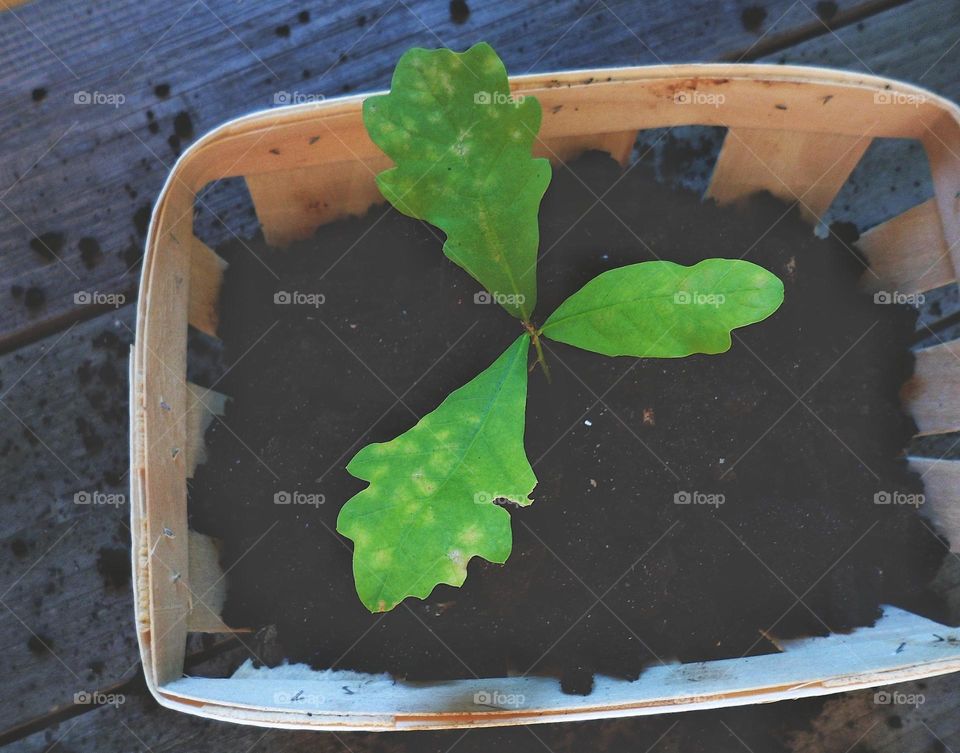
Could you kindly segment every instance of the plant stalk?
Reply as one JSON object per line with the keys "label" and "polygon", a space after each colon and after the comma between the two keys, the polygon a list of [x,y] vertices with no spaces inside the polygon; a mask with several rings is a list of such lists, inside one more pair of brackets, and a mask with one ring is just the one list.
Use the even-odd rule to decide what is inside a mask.
{"label": "plant stalk", "polygon": [[536,352],[537,356],[536,360],[530,370],[539,363],[543,371],[548,383],[552,382],[550,370],[545,358],[544,353],[540,339],[540,335],[539,331],[533,324],[528,321],[523,322],[530,336]]}

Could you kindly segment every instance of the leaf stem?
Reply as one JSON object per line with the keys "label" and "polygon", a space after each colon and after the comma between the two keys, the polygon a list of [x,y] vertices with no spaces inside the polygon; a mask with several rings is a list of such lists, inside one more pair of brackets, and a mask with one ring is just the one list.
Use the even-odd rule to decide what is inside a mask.
{"label": "leaf stem", "polygon": [[545,358],[544,353],[540,339],[540,330],[535,327],[531,322],[524,320],[524,325],[528,332],[534,346],[537,356],[535,363],[531,367],[531,372],[538,362],[543,371],[548,383],[552,382],[550,370]]}

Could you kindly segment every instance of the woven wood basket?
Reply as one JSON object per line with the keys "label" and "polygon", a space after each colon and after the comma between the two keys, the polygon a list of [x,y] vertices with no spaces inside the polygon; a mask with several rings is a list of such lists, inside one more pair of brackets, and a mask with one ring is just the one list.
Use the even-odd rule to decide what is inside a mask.
{"label": "woven wood basket", "polygon": [[[138,637],[146,680],[159,704],[205,717],[273,727],[326,730],[378,730],[474,727],[624,716],[756,703],[836,692],[937,675],[960,669],[960,632],[892,607],[876,625],[844,635],[780,642],[782,654],[653,667],[634,683],[599,677],[592,695],[581,697],[562,695],[555,679],[532,677],[408,684],[344,673],[258,671],[223,680],[183,676],[188,632],[230,633],[219,617],[226,591],[213,540],[187,530],[187,480],[203,457],[203,432],[226,398],[186,382],[188,327],[217,335],[218,297],[225,262],[192,234],[195,197],[211,181],[240,175],[246,180],[267,240],[278,246],[310,235],[317,226],[364,210],[381,200],[373,177],[390,163],[369,139],[361,121],[361,96],[261,112],[226,123],[192,145],[176,163],[155,206],[146,246],[131,369],[131,509]],[[859,242],[885,289],[914,294],[955,281],[960,259],[960,109],[925,90],[880,78],[815,68],[742,65],[689,65],[610,69],[517,77],[513,89],[539,97],[544,115],[537,153],[554,161],[571,159],[586,149],[604,149],[625,164],[640,129],[698,124],[729,128],[708,194],[725,203],[762,188],[790,200],[799,199],[808,218],[822,216],[873,139],[908,138],[922,142],[932,171],[935,197],[868,231]],[[924,435],[960,430],[960,340],[919,351],[914,379],[903,390],[904,403]],[[927,498],[923,510],[957,547],[960,542],[960,461],[910,460],[924,476]]]}

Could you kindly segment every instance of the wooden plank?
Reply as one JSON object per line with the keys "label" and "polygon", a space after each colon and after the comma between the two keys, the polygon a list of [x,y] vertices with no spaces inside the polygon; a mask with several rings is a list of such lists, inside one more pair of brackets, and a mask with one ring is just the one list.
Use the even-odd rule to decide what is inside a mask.
{"label": "wooden plank", "polygon": [[730,128],[714,170],[708,195],[722,204],[734,202],[764,189],[788,202],[798,202],[804,217],[813,224],[818,223],[872,141],[869,135],[849,136],[749,128]]}
{"label": "wooden plank", "polygon": [[219,295],[223,274],[226,268],[226,262],[207,246],[194,237],[191,244],[190,271],[190,281],[188,320],[190,324],[203,332],[212,336],[216,336],[219,319]]}
{"label": "wooden plank", "polygon": [[[0,690],[0,730],[73,700],[73,693],[114,684],[136,671],[139,659],[134,630],[130,576],[128,409],[125,385],[129,350],[134,328],[134,309],[129,306],[93,319],[0,358],[0,387],[6,420],[0,422],[0,489],[4,489],[0,534],[0,598],[10,609],[0,606],[0,670],[5,679]],[[197,354],[198,365],[217,374],[215,363]],[[77,503],[77,494],[86,495],[87,503]],[[211,583],[201,570],[201,582]]]}
{"label": "wooden plank", "polygon": [[[465,47],[481,38],[493,44],[513,72],[715,59],[756,42],[761,32],[774,33],[813,21],[812,11],[790,0],[766,0],[767,23],[760,30],[745,29],[738,11],[718,12],[712,0],[689,0],[682,14],[673,13],[671,0],[589,7],[566,2],[548,4],[507,0],[473,3],[467,23],[453,22],[446,2],[411,8],[369,0],[313,6],[306,24],[298,20],[302,2],[241,3],[220,0],[174,8],[164,4],[105,0],[92,8],[71,2],[50,13],[50,0],[39,0],[0,16],[0,69],[5,79],[0,114],[5,158],[0,161],[0,227],[0,256],[4,261],[0,300],[0,347],[8,348],[77,318],[76,291],[133,292],[147,214],[176,155],[192,138],[235,116],[303,95],[337,96],[347,91],[369,91],[387,87],[394,62],[411,45]],[[49,261],[29,247],[32,237],[61,232],[60,260]],[[110,104],[76,104],[78,92],[111,96]],[[80,239],[94,238],[102,253],[82,254]],[[230,208],[224,222],[237,225],[242,209]],[[840,13],[858,5],[857,0],[838,0]],[[105,38],[125,40],[104,53]],[[26,307],[24,291],[33,289],[32,307]],[[12,285],[23,289],[18,297],[9,292]],[[34,90],[46,95],[33,102]]]}
{"label": "wooden plank", "polygon": [[223,416],[227,400],[227,396],[212,390],[187,382],[187,389],[188,395],[186,413],[186,445],[185,449],[186,457],[185,465],[187,478],[192,478],[197,465],[201,464],[206,461],[206,451],[204,439],[206,431],[215,416]]}
{"label": "wooden plank", "polygon": [[861,236],[857,245],[867,258],[874,273],[864,273],[862,283],[869,290],[894,290],[905,295],[924,292],[956,280],[946,242],[936,200],[930,199],[885,222],[872,228]]}
{"label": "wooden plank", "polygon": [[960,460],[942,460],[923,458],[910,458],[910,467],[922,475],[925,488],[925,499],[922,511],[948,539],[953,552],[960,552]]}
{"label": "wooden plank", "polygon": [[960,430],[960,341],[951,341],[917,351],[913,377],[902,387],[901,396],[905,408],[916,421],[919,435],[947,433]]}
{"label": "wooden plank", "polygon": [[960,268],[960,185],[960,127],[951,119],[940,117],[936,121],[927,125],[928,131],[922,139],[929,158],[937,203],[946,241],[954,269]]}
{"label": "wooden plank", "polygon": [[187,630],[191,632],[216,633],[230,633],[235,632],[224,624],[220,617],[226,598],[227,583],[219,562],[220,546],[217,540],[190,530],[188,534],[189,538],[188,544],[189,560],[188,571],[191,591],[190,610],[186,618]]}
{"label": "wooden plank", "polygon": [[4,420],[0,422],[0,487],[3,491],[3,515],[0,519],[0,597],[8,608],[0,607],[0,671],[5,679],[0,690],[0,729],[59,704],[71,702],[75,691],[122,679],[134,671],[139,658],[132,628],[127,486],[127,401],[124,388],[127,354],[132,337],[133,311],[128,307],[83,323],[12,354],[0,356]]}
{"label": "wooden plank", "polygon": [[309,237],[321,224],[352,215],[362,215],[372,204],[384,201],[373,179],[376,174],[390,166],[389,158],[383,157],[379,159],[342,162],[319,171],[315,168],[301,168],[246,176],[246,182],[267,242],[274,245],[283,246],[293,241]]}
{"label": "wooden plank", "polygon": [[134,553],[145,547],[149,594],[149,629],[140,633],[140,641],[148,645],[152,667],[146,667],[148,681],[162,684],[182,675],[191,592],[188,575],[188,534],[186,497],[187,395],[186,368],[189,288],[192,242],[193,193],[180,184],[174,184],[158,211],[157,222],[151,229],[151,241],[156,243],[156,254],[148,261],[138,306],[134,369],[136,390],[132,410],[139,428],[133,432],[133,458],[143,457],[143,465],[130,468],[133,482],[140,485],[143,504],[133,506],[131,523]]}
{"label": "wooden plank", "polygon": [[592,150],[607,152],[623,166],[627,165],[637,138],[637,130],[629,130],[620,132],[592,134],[589,139],[577,138],[559,138],[552,141],[549,146],[539,139],[534,144],[534,156],[547,158],[554,162],[569,161],[574,159],[585,151]]}

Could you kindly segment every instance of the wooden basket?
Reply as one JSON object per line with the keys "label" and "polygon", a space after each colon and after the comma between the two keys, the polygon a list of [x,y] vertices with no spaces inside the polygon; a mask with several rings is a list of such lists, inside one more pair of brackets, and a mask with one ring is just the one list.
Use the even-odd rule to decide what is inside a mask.
{"label": "wooden basket", "polygon": [[[710,662],[652,667],[633,683],[598,676],[595,691],[587,697],[565,696],[554,679],[532,677],[408,684],[338,672],[259,672],[227,679],[183,677],[187,632],[231,632],[219,618],[225,590],[213,540],[187,530],[187,479],[203,455],[203,432],[225,398],[186,382],[188,326],[215,336],[223,261],[193,234],[195,196],[211,181],[242,175],[246,180],[267,239],[274,245],[309,236],[318,225],[365,210],[381,200],[373,176],[390,164],[368,137],[361,120],[362,96],[270,110],[231,121],[200,139],[178,159],[154,209],[146,246],[131,371],[131,505],[137,629],[146,683],[160,705],[211,718],[282,728],[382,730],[489,726],[634,715],[746,704],[838,692],[960,670],[960,632],[890,607],[876,626],[844,635],[782,642],[783,653]],[[699,124],[729,128],[708,194],[727,202],[764,187],[789,200],[800,199],[809,218],[823,214],[874,138],[910,138],[922,142],[932,170],[936,197],[868,231],[860,243],[886,289],[911,294],[953,282],[960,262],[960,110],[950,102],[918,88],[879,78],[815,68],[742,65],[690,65],[611,69],[516,77],[513,89],[540,98],[544,119],[536,152],[555,161],[569,159],[588,148],[603,149],[626,163],[640,129]],[[960,341],[921,350],[903,399],[923,435],[960,430]],[[956,546],[960,543],[960,461],[911,460],[925,476],[927,513]]]}

